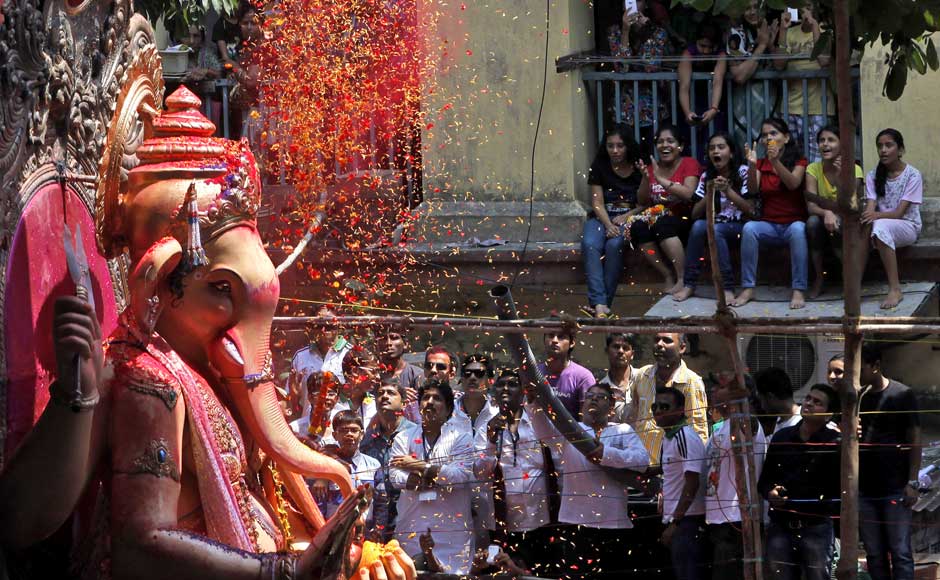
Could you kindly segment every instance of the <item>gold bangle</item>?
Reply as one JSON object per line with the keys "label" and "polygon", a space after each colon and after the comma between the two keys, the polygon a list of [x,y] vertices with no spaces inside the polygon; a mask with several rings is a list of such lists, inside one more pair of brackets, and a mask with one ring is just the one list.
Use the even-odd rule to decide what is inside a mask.
{"label": "gold bangle", "polygon": [[56,405],[70,408],[74,413],[78,413],[93,409],[98,403],[100,399],[100,394],[96,391],[94,395],[88,396],[84,396],[79,392],[67,395],[62,393],[58,381],[54,381],[49,387],[50,398]]}

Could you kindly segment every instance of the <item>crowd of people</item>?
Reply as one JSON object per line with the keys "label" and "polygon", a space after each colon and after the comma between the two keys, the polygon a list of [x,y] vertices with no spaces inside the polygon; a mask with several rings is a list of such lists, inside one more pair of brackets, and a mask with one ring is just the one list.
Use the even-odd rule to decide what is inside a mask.
{"label": "crowd of people", "polygon": [[[405,362],[409,338],[394,328],[380,328],[357,338],[346,338],[327,322],[334,313],[323,308],[320,322],[308,328],[309,345],[294,355],[283,406],[299,438],[347,465],[356,483],[374,487],[374,501],[365,523],[365,537],[385,541],[396,538],[422,570],[459,574],[505,573],[553,578],[620,578],[637,575],[682,579],[743,578],[742,513],[749,509],[744,496],[763,505],[767,572],[776,578],[829,578],[838,555],[839,468],[838,386],[845,368],[840,356],[830,361],[829,382],[812,385],[800,400],[786,371],[772,367],[747,377],[747,392],[738,389],[733,372],[698,374],[685,363],[686,336],[661,332],[653,338],[651,363],[641,367],[643,340],[632,334],[607,334],[608,369],[598,373],[575,362],[576,327],[565,324],[543,335],[544,356],[539,366],[560,406],[570,412],[594,447],[590,453],[564,435],[517,365],[479,351],[459,356],[436,344],[424,351],[423,368]],[[919,427],[916,402],[909,388],[882,375],[880,351],[866,344],[862,359],[860,490],[860,530],[872,579],[912,578],[911,507],[919,492]],[[751,431],[758,486],[743,496],[736,471],[734,450],[741,440],[733,424],[743,399],[749,399],[753,414],[740,422]],[[309,484],[324,514],[331,514],[342,499],[330,482],[311,480]]]}
{"label": "crowd of people", "polygon": [[[589,173],[592,212],[584,226],[582,248],[589,300],[586,315],[608,318],[622,272],[626,248],[636,249],[664,279],[664,291],[680,302],[694,296],[705,258],[707,193],[714,193],[715,242],[727,303],[742,307],[754,298],[761,249],[780,245],[789,249],[791,294],[790,308],[798,309],[824,292],[827,252],[842,260],[842,221],[838,204],[840,172],[843,162],[839,132],[833,124],[822,127],[815,136],[822,159],[808,164],[786,120],[772,117],[762,120],[759,141],[742,145],[729,133],[719,131],[708,137],[704,170],[694,158],[684,155],[686,143],[681,132],[673,125],[660,125],[654,138],[657,155],[646,164],[626,124],[609,127]],[[903,160],[905,149],[902,133],[890,128],[877,133],[878,165],[866,175],[857,163],[855,167],[855,194],[865,199],[861,219],[863,234],[880,255],[889,289],[881,304],[882,309],[895,308],[903,298],[896,254],[897,249],[914,244],[921,232],[920,206],[923,200],[923,177],[918,170]],[[740,292],[734,293],[737,281],[732,249],[740,250]],[[867,260],[869,247],[863,247],[860,259]]]}
{"label": "crowd of people", "polygon": [[[660,72],[678,61],[677,124],[669,124],[670,87],[653,85],[667,81],[643,81],[638,90],[621,90],[614,117],[622,122],[608,124],[588,176],[591,210],[582,235],[582,253],[588,290],[587,316],[608,317],[624,267],[626,247],[639,252],[664,281],[664,291],[680,302],[694,295],[706,257],[706,193],[715,192],[715,241],[727,303],[742,307],[754,298],[761,249],[770,246],[786,246],[790,259],[791,308],[798,309],[824,292],[827,254],[842,260],[841,219],[837,202],[842,164],[853,162],[843,158],[833,96],[819,79],[790,79],[785,96],[776,83],[748,83],[760,69],[803,71],[828,67],[831,56],[813,48],[827,27],[808,6],[796,12],[765,10],[754,0],[738,19],[682,14],[683,7],[667,7],[658,0],[638,1],[635,9],[622,10],[622,21],[608,29],[606,41],[617,70]],[[863,232],[880,255],[889,289],[880,307],[892,309],[903,299],[895,250],[915,243],[921,231],[919,209],[923,196],[923,179],[917,169],[904,162],[904,137],[896,130],[886,129],[877,134],[878,165],[867,174],[856,164],[854,193],[863,199]],[[693,72],[710,72],[710,81],[693,80]],[[727,95],[725,77],[729,75],[732,95]],[[733,265],[733,254],[740,252],[740,266]]]}

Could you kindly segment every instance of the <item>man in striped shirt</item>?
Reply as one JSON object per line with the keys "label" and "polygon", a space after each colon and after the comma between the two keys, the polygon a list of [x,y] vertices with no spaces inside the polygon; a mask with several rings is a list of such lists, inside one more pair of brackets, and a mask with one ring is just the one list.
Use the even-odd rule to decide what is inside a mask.
{"label": "man in striped shirt", "polygon": [[679,390],[685,398],[684,408],[686,417],[690,425],[703,442],[708,439],[708,427],[706,415],[707,405],[704,383],[699,375],[687,367],[682,357],[687,347],[685,334],[669,333],[658,333],[655,338],[653,352],[656,363],[642,368],[633,384],[633,391],[630,404],[634,407],[624,414],[637,418],[633,426],[647,450],[654,465],[659,463],[661,445],[664,431],[656,424],[651,408],[656,396],[656,388],[661,387],[670,387]]}

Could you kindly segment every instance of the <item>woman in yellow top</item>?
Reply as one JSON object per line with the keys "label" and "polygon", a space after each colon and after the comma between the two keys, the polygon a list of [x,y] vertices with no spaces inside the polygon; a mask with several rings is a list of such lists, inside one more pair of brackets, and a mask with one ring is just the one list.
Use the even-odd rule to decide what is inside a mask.
{"label": "woman in yellow top", "polygon": [[[831,247],[836,257],[842,259],[841,219],[837,203],[838,189],[835,184],[839,183],[842,160],[841,147],[838,128],[832,125],[828,125],[819,130],[816,136],[816,141],[822,160],[810,164],[806,170],[805,195],[809,217],[806,224],[806,231],[811,259],[815,273],[815,278],[809,293],[809,298],[817,298],[822,291],[824,282],[824,253],[827,247]],[[861,167],[855,164],[856,192],[864,192],[864,173]]]}

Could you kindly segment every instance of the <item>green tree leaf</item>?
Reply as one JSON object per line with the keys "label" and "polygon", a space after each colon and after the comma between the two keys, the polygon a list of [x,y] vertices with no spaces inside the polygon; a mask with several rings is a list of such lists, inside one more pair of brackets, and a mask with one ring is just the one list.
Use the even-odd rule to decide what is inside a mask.
{"label": "green tree leaf", "polygon": [[938,53],[932,38],[927,39],[926,58],[927,63],[931,70],[935,71],[940,70],[940,58],[938,58]]}
{"label": "green tree leaf", "polygon": [[692,0],[690,4],[693,8],[699,11],[705,12],[711,9],[713,5],[713,0]]}
{"label": "green tree leaf", "polygon": [[910,42],[913,49],[909,51],[910,57],[910,64],[911,68],[917,71],[917,72],[922,75],[927,73],[926,57],[922,48],[915,42]]}
{"label": "green tree leaf", "polygon": [[907,82],[908,64],[906,55],[902,53],[894,62],[888,72],[885,80],[883,94],[893,101],[897,101],[902,95]]}

